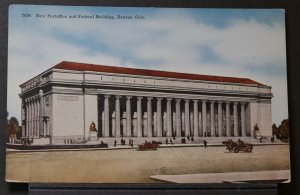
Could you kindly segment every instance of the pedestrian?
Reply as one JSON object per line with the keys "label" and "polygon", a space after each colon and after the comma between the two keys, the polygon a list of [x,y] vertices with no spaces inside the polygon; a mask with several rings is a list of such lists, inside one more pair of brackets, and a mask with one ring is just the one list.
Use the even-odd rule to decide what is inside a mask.
{"label": "pedestrian", "polygon": [[191,140],[191,142],[194,142],[194,139],[192,135]]}
{"label": "pedestrian", "polygon": [[27,135],[26,143],[27,141],[27,145],[30,145],[30,139]]}
{"label": "pedestrian", "polygon": [[188,134],[187,138],[190,142],[190,136]]}
{"label": "pedestrian", "polygon": [[168,137],[166,140],[166,145],[168,145]]}
{"label": "pedestrian", "polygon": [[204,144],[205,149],[207,146],[207,141],[205,139],[203,142]]}
{"label": "pedestrian", "polygon": [[170,138],[170,142],[172,146],[173,145],[172,138]]}
{"label": "pedestrian", "polygon": [[114,140],[114,147],[116,147],[117,142],[118,141]]}

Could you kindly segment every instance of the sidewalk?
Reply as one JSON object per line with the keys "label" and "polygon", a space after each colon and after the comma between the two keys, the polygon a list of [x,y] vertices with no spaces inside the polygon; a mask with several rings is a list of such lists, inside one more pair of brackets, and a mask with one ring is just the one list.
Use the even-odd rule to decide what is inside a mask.
{"label": "sidewalk", "polygon": [[[46,149],[26,150],[22,150],[16,149],[6,148],[6,150],[8,153],[13,152],[45,152],[50,151],[48,152],[63,151],[80,151],[103,150],[114,150],[127,149],[136,150],[137,148],[137,144],[133,145],[135,146],[123,145],[117,145],[115,146],[111,144],[110,143],[108,148],[83,148],[63,149],[58,149],[60,148],[54,149]],[[158,151],[161,148],[167,148],[186,147],[199,147],[204,148],[204,147],[203,143],[189,143],[183,144],[179,143],[167,144],[163,143],[158,147]],[[261,143],[251,143],[255,146],[254,147],[258,146],[271,145],[288,145],[288,143],[280,142],[272,142],[274,143],[268,142],[265,142]],[[212,143],[208,142],[207,147],[224,147],[225,150],[225,145],[221,143]],[[79,145],[81,144],[76,144]]]}
{"label": "sidewalk", "polygon": [[244,182],[259,181],[263,181],[267,180],[277,182],[275,181],[280,182],[284,181],[288,182],[290,178],[290,171],[288,170],[280,170],[276,171],[268,171],[246,172],[240,172],[222,173],[218,173],[196,174],[174,175],[154,175],[150,177],[153,179],[175,183],[226,183],[224,182],[231,183]]}
{"label": "sidewalk", "polygon": [[[40,149],[17,149],[7,148],[7,152],[35,152],[58,151],[75,151],[98,150],[107,150],[128,149],[132,149],[136,150],[138,145],[146,142],[158,141],[162,143],[158,148],[187,147],[204,147],[203,141],[206,140],[207,142],[207,147],[226,147],[222,142],[231,139],[236,142],[239,139],[243,140],[246,143],[250,143],[254,146],[273,145],[288,145],[289,143],[282,142],[279,140],[275,140],[273,143],[269,140],[263,140],[261,144],[259,140],[249,137],[244,138],[240,137],[207,137],[195,138],[194,142],[186,139],[186,143],[181,143],[181,139],[177,138],[171,145],[170,141],[171,137],[157,137],[149,138],[145,137],[139,138],[135,137],[129,139],[133,139],[134,146],[129,146],[128,143],[129,138],[124,138],[122,139],[126,139],[126,145],[120,145],[120,139],[110,138],[101,138],[96,141],[90,141],[85,143],[79,144],[64,144],[69,146],[73,145],[76,147],[67,149],[65,148],[60,148],[46,149],[47,148]],[[108,148],[98,148],[94,146],[102,142],[108,144]],[[116,146],[114,146],[115,139],[117,142]],[[37,144],[33,144],[33,146],[40,146]],[[166,144],[166,139],[168,139],[168,144]],[[84,146],[84,148],[80,148],[80,146]]]}

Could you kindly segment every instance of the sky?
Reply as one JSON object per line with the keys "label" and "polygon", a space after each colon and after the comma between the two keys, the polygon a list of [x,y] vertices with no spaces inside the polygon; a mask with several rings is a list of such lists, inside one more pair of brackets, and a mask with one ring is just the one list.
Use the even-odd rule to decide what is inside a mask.
{"label": "sky", "polygon": [[[284,10],[278,9],[209,9],[187,8],[141,8],[58,6],[11,5],[9,9],[8,70],[8,108],[9,116],[16,116],[20,121],[21,101],[19,97],[20,91],[19,85],[62,61],[68,61],[139,68],[182,72],[189,73],[247,78],[272,86],[272,119],[278,126],[283,119],[288,118],[285,27]],[[118,15],[131,17],[131,19],[118,19]],[[104,19],[103,17],[113,18],[115,19]],[[37,17],[42,15],[46,17]]]}

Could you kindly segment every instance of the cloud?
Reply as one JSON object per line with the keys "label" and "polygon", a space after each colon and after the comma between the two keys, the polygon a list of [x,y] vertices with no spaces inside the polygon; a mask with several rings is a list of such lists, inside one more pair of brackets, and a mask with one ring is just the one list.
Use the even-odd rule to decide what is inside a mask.
{"label": "cloud", "polygon": [[[247,77],[269,85],[273,86],[274,99],[273,110],[276,114],[275,118],[276,122],[287,116],[286,80],[285,29],[281,23],[273,21],[268,24],[252,19],[247,19],[232,18],[221,28],[206,22],[200,17],[196,17],[186,9],[134,9],[136,14],[144,15],[146,20],[110,20],[96,19],[92,20],[80,19],[35,19],[15,22],[20,19],[18,11],[10,16],[9,51],[8,95],[12,97],[8,101],[9,112],[15,115],[20,115],[20,107],[18,95],[20,90],[17,86],[63,60],[120,66],[125,66],[152,69],[168,70],[201,74],[241,77]],[[30,10],[44,12],[71,14],[93,14],[88,9],[68,8],[56,7],[43,10],[37,8]],[[100,10],[102,14],[109,14],[113,9]],[[275,71],[267,71],[271,67],[277,67]],[[122,13],[122,8],[117,11]],[[285,104],[280,104],[281,100]]]}

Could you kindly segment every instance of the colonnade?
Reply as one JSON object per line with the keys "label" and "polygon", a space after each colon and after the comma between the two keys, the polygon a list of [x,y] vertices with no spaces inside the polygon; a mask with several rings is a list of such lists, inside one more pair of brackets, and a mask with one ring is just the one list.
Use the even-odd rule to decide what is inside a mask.
{"label": "colonnade", "polygon": [[41,123],[40,124],[41,110],[41,105],[40,98],[38,97],[34,98],[26,99],[25,102],[25,111],[26,117],[25,115],[26,125],[26,136],[30,136],[30,137],[34,136],[38,137],[40,133]]}
{"label": "colonnade", "polygon": [[25,128],[26,130],[24,135],[22,136],[35,137],[45,136],[49,135],[49,117],[45,115],[45,105],[43,105],[44,97],[42,96],[42,92],[39,92],[41,93],[37,96],[26,99],[23,103],[24,104],[22,110],[23,114],[24,114],[23,118],[25,119]]}
{"label": "colonnade", "polygon": [[227,101],[200,99],[190,99],[158,97],[127,96],[113,95],[101,95],[98,99],[98,104],[102,105],[98,112],[100,135],[102,137],[160,137],[164,136],[169,137],[173,136],[180,137],[188,136],[203,137],[209,136],[212,137],[232,136],[241,137],[251,136],[251,132],[247,132],[246,127],[246,112],[247,102]]}

